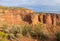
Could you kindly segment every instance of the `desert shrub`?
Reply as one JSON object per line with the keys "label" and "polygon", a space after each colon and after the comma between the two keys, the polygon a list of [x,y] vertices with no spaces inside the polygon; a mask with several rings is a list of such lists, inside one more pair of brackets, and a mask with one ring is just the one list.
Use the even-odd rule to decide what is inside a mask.
{"label": "desert shrub", "polygon": [[3,32],[0,32],[0,41],[7,41],[6,37],[7,38],[8,38],[8,34]]}
{"label": "desert shrub", "polygon": [[21,36],[22,36],[21,28],[22,29],[20,26],[11,26],[11,30],[10,28],[8,35],[9,33],[9,37],[7,37],[11,40],[15,39]]}
{"label": "desert shrub", "polygon": [[28,25],[24,25],[22,28],[22,32],[23,36],[28,36],[29,35],[32,28],[32,26]]}
{"label": "desert shrub", "polygon": [[59,32],[55,34],[56,36],[56,41],[60,41],[60,32]]}
{"label": "desert shrub", "polygon": [[7,36],[9,35],[3,32],[0,32],[0,37],[5,38],[9,37]]}
{"label": "desert shrub", "polygon": [[9,31],[11,28],[9,25],[5,24],[4,23],[2,27],[0,27],[0,31],[7,33],[9,33]]}
{"label": "desert shrub", "polygon": [[[6,24],[2,24],[4,25],[2,26],[0,31],[8,34],[8,37],[7,38],[11,40],[16,39],[16,38],[21,36],[22,34],[20,33],[22,32],[20,26],[12,25],[11,26]],[[20,36],[18,36],[19,34]]]}
{"label": "desert shrub", "polygon": [[16,26],[12,26],[11,30],[10,28],[10,33],[12,33],[16,36],[17,33],[20,33],[20,27]]}
{"label": "desert shrub", "polygon": [[42,29],[43,31],[43,27],[45,27],[41,24],[38,24],[33,27],[34,28],[30,33],[32,38],[40,39],[45,40],[43,39],[47,39],[47,36],[44,35]]}
{"label": "desert shrub", "polygon": [[1,29],[2,29],[2,32],[4,32],[8,34],[8,39],[12,40],[15,39],[19,37],[25,36],[34,38],[38,39],[42,39],[43,40],[47,38],[48,37],[44,35],[42,29],[43,31],[43,26],[44,28],[43,24],[39,23],[39,24],[33,26],[31,25],[25,24],[27,25],[22,26],[18,26],[14,25],[12,26],[5,24],[3,26]]}
{"label": "desert shrub", "polygon": [[56,25],[59,26],[60,26],[60,22],[57,22]]}

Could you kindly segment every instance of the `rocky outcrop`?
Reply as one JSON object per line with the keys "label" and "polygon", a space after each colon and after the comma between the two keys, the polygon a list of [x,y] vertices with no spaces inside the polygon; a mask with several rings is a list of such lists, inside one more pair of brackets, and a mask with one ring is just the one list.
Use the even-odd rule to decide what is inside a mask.
{"label": "rocky outcrop", "polygon": [[34,25],[40,22],[38,20],[38,15],[40,14],[33,14],[31,20],[32,18],[32,24]]}
{"label": "rocky outcrop", "polygon": [[26,9],[17,9],[19,10],[13,9],[0,9],[0,23],[3,22],[4,23],[5,22],[12,25],[14,24],[15,25],[21,25],[25,24],[25,23],[34,25],[38,23],[42,23],[47,25],[48,26],[53,26],[51,25],[56,26],[56,15],[52,14],[44,13],[34,13],[33,11]]}

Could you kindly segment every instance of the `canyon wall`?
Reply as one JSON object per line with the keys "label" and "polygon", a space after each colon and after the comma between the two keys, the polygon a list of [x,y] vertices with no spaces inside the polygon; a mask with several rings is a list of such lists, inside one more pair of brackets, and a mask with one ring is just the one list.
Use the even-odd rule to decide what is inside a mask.
{"label": "canyon wall", "polygon": [[8,9],[0,9],[0,24],[3,23],[7,23],[13,25],[23,25],[27,23],[27,24],[31,24],[34,25],[40,23],[46,24],[48,26],[56,26],[56,15],[55,14],[43,13],[36,13],[30,10],[25,9],[21,9],[17,10],[12,9],[6,10]]}

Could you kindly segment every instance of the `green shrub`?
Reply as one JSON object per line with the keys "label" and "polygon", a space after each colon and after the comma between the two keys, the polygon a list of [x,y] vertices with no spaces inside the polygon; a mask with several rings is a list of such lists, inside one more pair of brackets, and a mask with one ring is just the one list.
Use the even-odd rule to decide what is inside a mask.
{"label": "green shrub", "polygon": [[19,26],[11,26],[11,30],[10,28],[8,35],[9,33],[9,37],[7,37],[11,40],[18,38],[18,35],[20,35],[19,38],[22,34],[21,33],[21,27]]}
{"label": "green shrub", "polygon": [[60,32],[55,34],[56,36],[56,41],[60,41]]}
{"label": "green shrub", "polygon": [[60,26],[60,22],[57,22],[56,25],[59,26]]}
{"label": "green shrub", "polygon": [[33,38],[40,39],[44,40],[42,39],[47,39],[47,36],[44,35],[42,29],[43,31],[43,27],[45,27],[41,24],[38,24],[34,26],[34,28],[30,33],[32,37]]}
{"label": "green shrub", "polygon": [[12,33],[16,35],[18,33],[20,33],[20,27],[16,26],[12,26],[11,30],[10,28],[10,33]]}
{"label": "green shrub", "polygon": [[7,41],[8,35],[7,33],[1,32],[0,33],[0,41]]}
{"label": "green shrub", "polygon": [[1,27],[1,32],[7,33],[8,35],[7,39],[8,38],[9,39],[13,39],[17,38],[18,34],[21,34],[21,31],[20,26],[13,25],[11,26],[6,24],[2,24],[4,25]]}
{"label": "green shrub", "polygon": [[0,31],[7,33],[9,33],[9,31],[11,28],[9,25],[5,24],[4,23],[2,27],[0,27],[1,30]]}
{"label": "green shrub", "polygon": [[24,25],[22,28],[22,32],[23,36],[28,36],[29,35],[32,28],[32,26],[28,25]]}
{"label": "green shrub", "polygon": [[[11,40],[18,38],[19,37],[25,36],[34,38],[38,39],[42,39],[43,40],[47,38],[48,37],[44,35],[43,32],[44,29],[42,28],[44,27],[43,24],[39,23],[39,24],[32,26],[27,24],[23,26],[17,26],[15,25],[11,26],[4,24],[2,28],[2,32],[4,32],[8,34],[9,35],[3,37],[9,37],[7,38]],[[1,35],[3,36],[3,34]]]}
{"label": "green shrub", "polygon": [[9,35],[3,32],[0,32],[0,37],[5,38],[9,37],[7,36]]}

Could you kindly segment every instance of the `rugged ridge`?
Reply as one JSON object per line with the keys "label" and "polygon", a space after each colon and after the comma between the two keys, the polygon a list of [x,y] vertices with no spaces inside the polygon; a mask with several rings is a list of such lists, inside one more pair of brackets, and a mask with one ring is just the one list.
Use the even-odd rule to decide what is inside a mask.
{"label": "rugged ridge", "polygon": [[6,8],[0,8],[0,23],[3,22],[3,23],[7,23],[13,25],[23,25],[27,23],[27,24],[31,24],[34,25],[38,23],[42,23],[47,25],[50,26],[51,25],[52,26],[56,26],[56,14],[50,14],[52,13],[48,14],[50,13],[45,13],[41,12],[43,13],[39,13],[33,12],[32,10],[24,9],[19,8],[21,9],[17,9],[15,8],[16,9],[13,8],[9,9],[11,8],[7,9],[9,8],[4,9]]}

